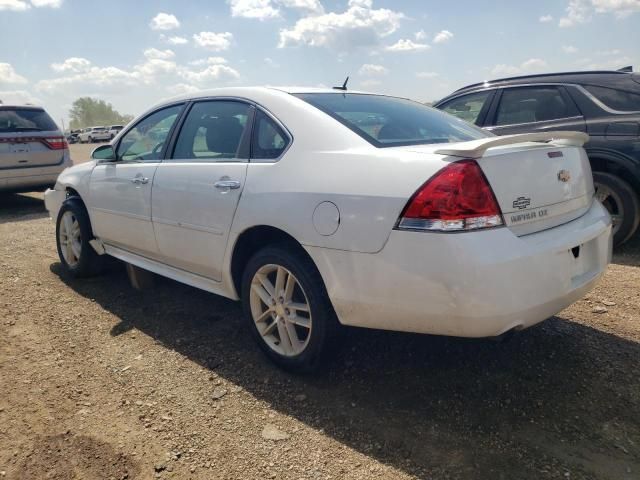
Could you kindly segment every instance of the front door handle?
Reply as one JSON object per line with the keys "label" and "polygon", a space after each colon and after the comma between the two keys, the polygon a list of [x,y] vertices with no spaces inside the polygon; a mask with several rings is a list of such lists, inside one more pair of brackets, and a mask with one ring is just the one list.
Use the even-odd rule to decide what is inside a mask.
{"label": "front door handle", "polygon": [[147,184],[149,181],[149,179],[145,177],[133,177],[135,178],[131,179],[131,182],[137,185],[143,184]]}
{"label": "front door handle", "polygon": [[239,181],[235,180],[220,180],[216,182],[215,181],[214,186],[219,189],[236,189],[240,188],[241,184]]}

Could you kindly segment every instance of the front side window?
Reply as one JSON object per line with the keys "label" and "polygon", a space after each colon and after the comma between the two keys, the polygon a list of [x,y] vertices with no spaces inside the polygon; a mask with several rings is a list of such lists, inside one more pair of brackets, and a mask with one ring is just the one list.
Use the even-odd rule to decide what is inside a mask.
{"label": "front side window", "polygon": [[636,111],[640,111],[640,94],[604,87],[588,85],[584,85],[584,88],[606,106],[615,110],[629,112]]}
{"label": "front side window", "polygon": [[184,105],[176,105],[155,112],[146,117],[142,120],[126,133],[120,142],[117,149],[117,156],[118,160],[130,161],[135,160],[158,160],[172,127]]}
{"label": "front side window", "polygon": [[489,91],[484,91],[470,94],[454,99],[439,107],[446,112],[470,123],[477,124],[480,113],[488,98],[491,92]]}
{"label": "front side window", "polygon": [[254,124],[251,147],[251,157],[255,159],[276,159],[284,152],[289,142],[288,137],[276,123],[263,112],[258,110],[255,117]]}
{"label": "front side window", "polygon": [[226,161],[239,157],[240,147],[248,121],[251,106],[245,103],[236,101],[207,101],[197,103],[191,108],[178,136],[172,158],[179,159],[210,161]]}
{"label": "front side window", "polygon": [[524,88],[512,88],[504,89],[497,111],[495,124],[501,126],[555,120],[579,115],[576,107],[564,99],[557,87],[526,87]]}
{"label": "front side window", "polygon": [[342,93],[307,93],[295,95],[326,113],[362,137],[376,147],[391,147],[396,146],[456,142],[473,140],[493,136],[489,133],[446,113],[419,103],[404,99],[377,95]]}

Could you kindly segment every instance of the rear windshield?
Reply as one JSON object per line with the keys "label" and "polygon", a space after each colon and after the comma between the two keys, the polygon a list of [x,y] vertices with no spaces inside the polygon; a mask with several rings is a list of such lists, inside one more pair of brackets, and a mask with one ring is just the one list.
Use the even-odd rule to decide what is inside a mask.
{"label": "rear windshield", "polygon": [[58,129],[56,124],[46,112],[42,109],[24,108],[9,108],[11,109],[0,108],[0,133],[31,131],[54,131]]}
{"label": "rear windshield", "polygon": [[419,103],[404,99],[376,95],[341,93],[305,93],[295,95],[331,116],[375,146],[382,147],[467,141],[488,137],[493,135],[453,116]]}

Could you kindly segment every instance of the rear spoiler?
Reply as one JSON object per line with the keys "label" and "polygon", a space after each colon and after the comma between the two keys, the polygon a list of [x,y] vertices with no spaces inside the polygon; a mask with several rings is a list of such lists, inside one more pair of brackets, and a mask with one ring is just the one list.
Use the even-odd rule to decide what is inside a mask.
{"label": "rear spoiler", "polygon": [[437,149],[434,153],[443,155],[456,156],[468,158],[481,158],[487,150],[494,147],[503,146],[527,142],[552,142],[557,145],[574,146],[583,146],[589,139],[589,135],[581,132],[565,131],[549,131],[547,132],[539,132],[490,137],[471,141],[452,144],[449,146]]}

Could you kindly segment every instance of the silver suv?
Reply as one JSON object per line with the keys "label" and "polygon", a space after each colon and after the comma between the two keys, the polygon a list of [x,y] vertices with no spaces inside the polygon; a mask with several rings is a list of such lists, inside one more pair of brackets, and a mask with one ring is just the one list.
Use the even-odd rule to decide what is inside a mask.
{"label": "silver suv", "polygon": [[22,192],[43,190],[55,184],[58,175],[66,168],[72,165],[66,140],[56,124],[43,108],[29,105],[8,105],[0,104],[0,192]]}

